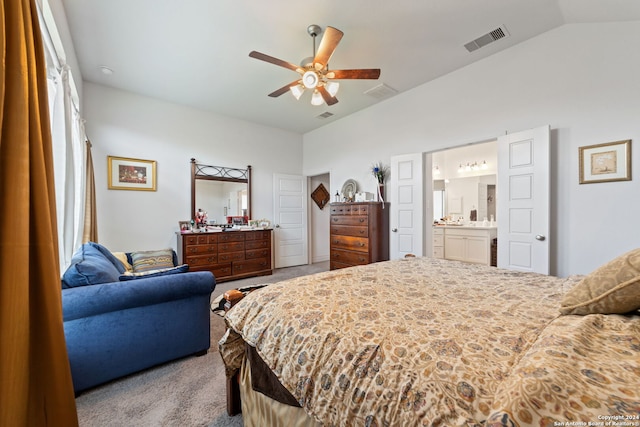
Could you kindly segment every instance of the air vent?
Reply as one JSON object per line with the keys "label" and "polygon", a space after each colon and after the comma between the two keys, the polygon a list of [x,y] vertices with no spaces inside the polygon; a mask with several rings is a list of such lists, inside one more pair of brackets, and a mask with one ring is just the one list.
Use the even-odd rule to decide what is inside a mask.
{"label": "air vent", "polygon": [[334,115],[333,113],[327,111],[317,116],[317,118],[321,119],[325,119],[330,117]]}
{"label": "air vent", "polygon": [[504,26],[500,26],[486,34],[464,45],[464,46],[470,53],[493,42],[498,40],[509,36],[508,32]]}
{"label": "air vent", "polygon": [[364,94],[371,96],[378,99],[386,98],[394,95],[398,93],[398,91],[387,85],[382,83],[364,92]]}

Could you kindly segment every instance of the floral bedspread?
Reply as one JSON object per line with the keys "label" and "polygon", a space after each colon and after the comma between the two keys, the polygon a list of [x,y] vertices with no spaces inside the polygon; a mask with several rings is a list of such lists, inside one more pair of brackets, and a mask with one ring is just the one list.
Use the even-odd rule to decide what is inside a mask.
{"label": "floral bedspread", "polygon": [[221,353],[230,374],[241,365],[244,342],[251,344],[307,412],[326,426],[521,426],[525,425],[558,426],[577,421],[596,423],[627,416],[629,422],[640,424],[640,395],[640,316],[559,316],[561,295],[577,283],[579,277],[559,278],[428,258],[414,258],[338,270],[279,282],[250,294],[227,313],[228,334],[220,341]]}

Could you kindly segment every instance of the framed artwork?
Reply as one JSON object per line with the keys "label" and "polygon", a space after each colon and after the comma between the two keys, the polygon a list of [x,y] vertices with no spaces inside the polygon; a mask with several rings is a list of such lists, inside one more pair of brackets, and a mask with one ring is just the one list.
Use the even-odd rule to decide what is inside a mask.
{"label": "framed artwork", "polygon": [[156,161],[110,156],[108,156],[108,189],[121,190],[129,190],[156,191]]}
{"label": "framed artwork", "polygon": [[183,232],[190,231],[191,227],[191,225],[190,221],[179,221],[179,228],[181,232]]}
{"label": "framed artwork", "polygon": [[331,196],[322,183],[320,183],[316,189],[312,192],[311,197],[318,207],[322,210],[329,201]]}
{"label": "framed artwork", "polygon": [[622,140],[613,142],[581,147],[579,147],[579,184],[595,183],[631,180],[631,140]]}

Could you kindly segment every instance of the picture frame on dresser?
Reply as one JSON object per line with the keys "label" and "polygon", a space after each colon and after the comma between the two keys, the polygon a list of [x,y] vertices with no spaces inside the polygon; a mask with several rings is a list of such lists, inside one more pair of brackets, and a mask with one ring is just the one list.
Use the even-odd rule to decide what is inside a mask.
{"label": "picture frame on dresser", "polygon": [[178,221],[179,229],[182,232],[190,231],[191,227],[191,225],[190,221]]}

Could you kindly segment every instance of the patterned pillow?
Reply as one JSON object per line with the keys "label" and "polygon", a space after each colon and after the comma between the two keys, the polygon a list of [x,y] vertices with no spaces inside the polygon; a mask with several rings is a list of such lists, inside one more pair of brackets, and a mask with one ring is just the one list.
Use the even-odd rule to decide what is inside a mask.
{"label": "patterned pillow", "polygon": [[640,249],[635,249],[619,257],[600,267],[583,279],[565,295],[562,301],[560,310],[562,314],[602,314],[627,313],[640,308]]}
{"label": "patterned pillow", "polygon": [[179,266],[168,268],[161,269],[157,270],[152,270],[141,272],[127,272],[124,274],[119,276],[119,281],[125,281],[145,278],[176,274],[186,272],[190,269],[188,264],[184,264]]}
{"label": "patterned pillow", "polygon": [[133,267],[133,272],[137,273],[147,271],[174,267],[173,258],[173,249],[162,249],[164,250],[146,251],[131,252],[131,263]]}
{"label": "patterned pillow", "polygon": [[125,270],[125,272],[130,272],[134,271],[132,266],[128,261],[127,254],[124,252],[112,252],[113,256],[119,260],[123,265]]}

